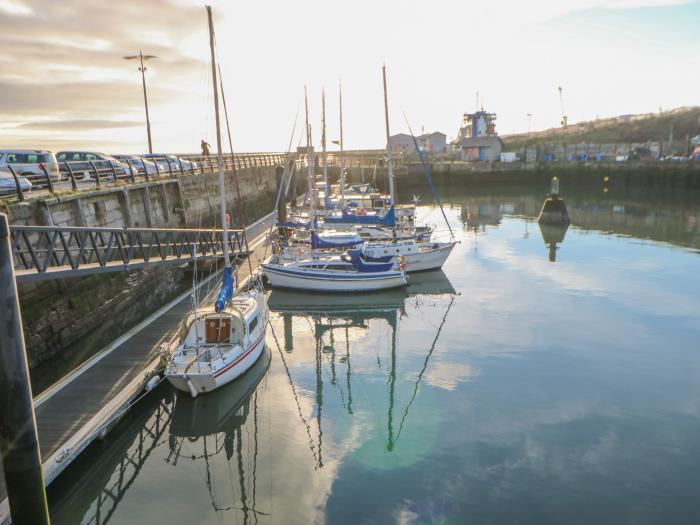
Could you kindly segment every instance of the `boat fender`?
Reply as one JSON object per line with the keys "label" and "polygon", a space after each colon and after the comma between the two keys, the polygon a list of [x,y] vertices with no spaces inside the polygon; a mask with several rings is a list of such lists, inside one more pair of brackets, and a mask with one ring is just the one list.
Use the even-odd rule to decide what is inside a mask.
{"label": "boat fender", "polygon": [[146,391],[150,391],[154,389],[159,383],[160,382],[160,378],[159,377],[154,375],[150,378],[146,384]]}
{"label": "boat fender", "polygon": [[198,393],[191,381],[188,378],[187,380],[187,384],[191,394],[192,398],[196,398],[198,394]]}

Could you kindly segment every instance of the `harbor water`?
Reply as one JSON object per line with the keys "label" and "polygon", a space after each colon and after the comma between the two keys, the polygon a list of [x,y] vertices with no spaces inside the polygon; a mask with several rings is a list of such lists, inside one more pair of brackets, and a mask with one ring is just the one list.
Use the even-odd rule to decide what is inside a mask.
{"label": "harbor water", "polygon": [[[681,524],[700,521],[700,195],[679,191],[664,194],[615,190],[562,188],[572,222],[568,228],[540,227],[536,220],[547,188],[494,188],[478,191],[443,187],[448,218],[459,243],[441,272],[411,274],[409,288],[382,293],[331,297],[274,290],[269,295],[271,318],[265,354],[254,368],[231,385],[192,401],[163,383],[136,406],[105,439],[94,444],[48,488],[54,524],[388,523]],[[439,210],[427,204],[419,206],[419,216],[447,236]]]}

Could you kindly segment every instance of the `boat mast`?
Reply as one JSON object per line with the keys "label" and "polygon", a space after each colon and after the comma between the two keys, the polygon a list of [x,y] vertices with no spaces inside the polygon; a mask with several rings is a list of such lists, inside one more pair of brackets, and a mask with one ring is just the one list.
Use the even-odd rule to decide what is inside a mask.
{"label": "boat mast", "polygon": [[340,117],[340,180],[341,202],[341,207],[344,208],[345,206],[345,161],[344,157],[343,134],[343,116],[342,93],[342,81],[339,80],[339,95]]}
{"label": "boat mast", "polygon": [[309,122],[308,103],[308,99],[307,86],[304,87],[305,97],[305,116],[306,138],[306,151],[308,168],[307,177],[310,211],[310,219],[312,222],[312,228],[315,221],[315,205],[314,182],[314,167],[313,156],[311,153],[312,148],[311,137],[311,130]]}
{"label": "boat mast", "polygon": [[390,140],[389,118],[387,92],[386,69],[385,65],[382,66],[383,81],[384,97],[385,119],[386,138],[387,144],[386,143],[387,156],[388,174],[390,197],[390,203],[393,207],[395,203],[395,199],[394,180],[393,169],[392,146]]}
{"label": "boat mast", "polygon": [[329,197],[328,175],[327,162],[326,132],[326,112],[325,89],[322,89],[322,163],[324,186],[324,209],[328,209]]}
{"label": "boat mast", "polygon": [[226,208],[225,185],[224,181],[223,158],[219,110],[217,72],[215,52],[215,41],[213,24],[211,6],[206,6],[208,18],[210,42],[211,61],[213,84],[216,130],[217,144],[217,161],[219,169],[219,191],[221,198],[221,218],[224,235],[223,243],[225,267],[230,267],[230,260],[228,240],[228,229]]}

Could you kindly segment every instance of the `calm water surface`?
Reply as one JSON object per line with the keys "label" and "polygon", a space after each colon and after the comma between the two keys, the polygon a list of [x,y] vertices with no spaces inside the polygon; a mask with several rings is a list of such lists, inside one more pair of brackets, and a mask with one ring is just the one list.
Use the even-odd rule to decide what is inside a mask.
{"label": "calm water surface", "polygon": [[[53,522],[60,524],[381,523],[580,523],[679,524],[700,522],[700,204],[700,196],[624,196],[570,193],[568,201],[573,223],[567,230],[541,229],[534,220],[542,201],[542,192],[505,192],[460,197],[457,190],[449,193],[448,216],[460,242],[442,271],[414,275],[408,290],[331,299],[275,291],[270,294],[271,318],[267,353],[243,379],[218,392],[193,401],[177,395],[165,383],[136,408],[107,439],[90,449],[49,488]],[[420,211],[427,221],[439,224],[439,212],[424,206]]]}

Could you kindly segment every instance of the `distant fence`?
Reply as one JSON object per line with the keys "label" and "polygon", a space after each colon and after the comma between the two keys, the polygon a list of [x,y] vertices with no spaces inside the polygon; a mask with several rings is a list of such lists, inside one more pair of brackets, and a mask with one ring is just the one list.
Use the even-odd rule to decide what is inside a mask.
{"label": "distant fence", "polygon": [[639,160],[643,158],[650,160],[660,160],[662,152],[662,144],[658,142],[646,142],[642,143],[580,143],[572,144],[546,143],[528,146],[509,151],[515,153],[518,160],[529,162],[568,161],[608,161]]}
{"label": "distant fence", "polygon": [[[5,168],[0,168],[0,197],[16,196],[20,200],[25,200],[25,193],[32,190],[42,188],[53,194],[59,191],[75,191],[99,188],[103,185],[119,182],[125,183],[148,182],[153,179],[171,178],[183,175],[201,175],[219,172],[218,155],[201,155],[175,154],[169,155],[129,158],[124,156],[116,160],[92,159],[34,163],[8,163]],[[276,153],[245,153],[223,155],[221,168],[228,172],[238,169],[283,165],[289,160],[303,165],[308,161],[304,155]]]}

